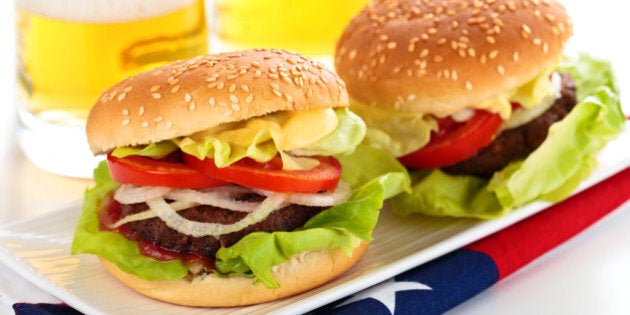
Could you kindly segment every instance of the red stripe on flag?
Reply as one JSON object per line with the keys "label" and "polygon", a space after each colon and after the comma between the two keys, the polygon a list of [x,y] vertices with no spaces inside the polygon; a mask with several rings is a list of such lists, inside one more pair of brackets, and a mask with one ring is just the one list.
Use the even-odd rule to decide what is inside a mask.
{"label": "red stripe on flag", "polygon": [[583,230],[630,199],[630,167],[596,185],[549,208],[531,217],[467,246],[467,248],[479,251],[487,254],[494,260],[499,272],[499,280],[507,276]]}

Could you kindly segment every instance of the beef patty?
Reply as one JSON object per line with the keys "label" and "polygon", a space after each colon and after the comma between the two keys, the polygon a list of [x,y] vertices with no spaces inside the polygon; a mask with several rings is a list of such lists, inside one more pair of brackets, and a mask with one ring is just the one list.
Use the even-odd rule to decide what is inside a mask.
{"label": "beef patty", "polygon": [[446,172],[452,174],[458,174],[475,175],[487,178],[491,177],[493,173],[502,169],[513,161],[525,158],[532,152],[542,144],[546,137],[550,126],[555,122],[564,118],[577,103],[575,84],[569,74],[565,73],[561,73],[561,95],[549,109],[545,113],[526,124],[512,129],[502,131],[489,145],[478,152],[473,156],[466,160],[453,165],[441,168]]}
{"label": "beef patty", "polygon": [[[212,236],[194,237],[183,234],[169,227],[160,218],[153,218],[131,222],[122,226],[120,232],[130,239],[136,241],[144,241],[154,245],[161,249],[186,255],[200,256],[207,260],[214,262],[216,252],[222,247],[228,247],[236,243],[245,236],[253,232],[260,231],[270,232],[277,231],[291,231],[304,225],[309,219],[325,209],[325,207],[312,207],[293,204],[274,211],[264,220],[258,223],[248,226],[242,230],[223,235],[217,238]],[[248,214],[244,212],[240,212],[209,206],[201,205],[177,212],[188,220],[202,222],[228,224],[237,222]],[[121,217],[144,211],[149,207],[145,203],[120,205]]]}

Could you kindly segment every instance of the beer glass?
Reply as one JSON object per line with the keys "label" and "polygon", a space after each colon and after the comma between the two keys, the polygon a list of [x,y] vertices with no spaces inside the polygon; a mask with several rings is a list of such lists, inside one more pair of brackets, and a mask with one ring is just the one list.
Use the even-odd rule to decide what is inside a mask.
{"label": "beer glass", "polygon": [[214,26],[219,44],[227,49],[240,48],[281,48],[291,50],[314,57],[323,57],[332,55],[336,41],[351,18],[359,12],[368,1],[364,0],[267,0],[263,1],[253,0],[214,0],[214,12],[215,22]]}
{"label": "beer glass", "polygon": [[188,58],[207,53],[208,49],[204,0],[16,0],[18,100],[18,141],[25,155],[37,166],[47,171],[73,177],[91,177],[92,170],[100,158],[92,156],[88,148],[84,129],[86,116],[102,91],[126,77],[172,60]]}

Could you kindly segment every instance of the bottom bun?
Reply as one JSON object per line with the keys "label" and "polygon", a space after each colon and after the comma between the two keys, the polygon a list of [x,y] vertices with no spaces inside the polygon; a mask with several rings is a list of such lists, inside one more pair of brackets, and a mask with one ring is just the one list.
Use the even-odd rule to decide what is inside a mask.
{"label": "bottom bun", "polygon": [[115,265],[104,259],[100,259],[107,271],[131,288],[140,293],[155,299],[175,304],[190,306],[215,307],[241,306],[267,302],[276,300],[303,292],[328,282],[356,264],[367,248],[367,243],[361,242],[354,250],[350,257],[344,254],[343,250],[325,251],[314,251],[295,255],[288,261],[274,267],[272,272],[280,287],[276,289],[269,289],[262,283],[254,284],[255,279],[236,276],[225,278],[216,277],[212,274],[207,274],[190,279],[170,280],[144,280],[121,270]]}

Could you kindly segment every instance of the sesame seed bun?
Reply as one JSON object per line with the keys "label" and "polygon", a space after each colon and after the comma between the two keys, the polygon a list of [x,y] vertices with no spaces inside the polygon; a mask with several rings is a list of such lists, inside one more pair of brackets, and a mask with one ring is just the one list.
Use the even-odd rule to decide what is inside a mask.
{"label": "sesame seed bun", "polygon": [[225,123],[239,121],[282,110],[302,110],[325,107],[348,106],[348,97],[343,81],[333,72],[325,68],[322,64],[288,51],[258,49],[205,55],[189,60],[178,61],[125,79],[104,92],[95,104],[88,117],[86,130],[90,147],[94,154],[105,153],[117,147],[132,145],[141,145],[187,135]]}
{"label": "sesame seed bun", "polygon": [[564,44],[572,34],[572,24],[564,8],[554,0],[524,1],[496,0],[492,1],[470,0],[436,1],[378,0],[370,3],[350,22],[337,44],[335,62],[337,71],[347,84],[350,96],[363,104],[383,106],[398,110],[448,115],[522,85],[559,61]]}
{"label": "sesame seed bun", "polygon": [[210,274],[190,279],[174,280],[144,280],[122,271],[115,265],[101,258],[102,263],[108,272],[134,290],[149,297],[171,303],[189,306],[216,307],[242,306],[272,301],[300,293],[324,284],[346,271],[356,264],[367,248],[367,243],[361,242],[354,250],[351,256],[346,256],[342,250],[310,252],[295,255],[289,260],[271,270],[274,276],[280,285],[279,289],[269,289],[262,284],[254,285],[254,279],[239,277],[220,278]]}

